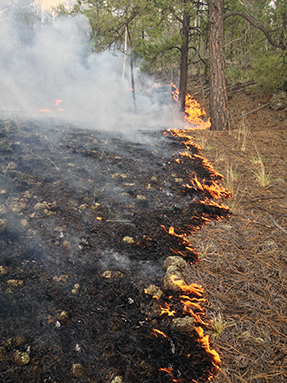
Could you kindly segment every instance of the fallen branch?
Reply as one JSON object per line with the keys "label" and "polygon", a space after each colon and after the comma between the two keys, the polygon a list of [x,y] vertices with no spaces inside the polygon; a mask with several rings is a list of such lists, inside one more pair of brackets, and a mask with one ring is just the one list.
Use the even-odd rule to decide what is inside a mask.
{"label": "fallen branch", "polygon": [[240,118],[245,117],[245,116],[257,111],[269,105],[271,103],[266,103],[268,104],[265,104],[251,111],[236,117],[233,119],[237,119]]}

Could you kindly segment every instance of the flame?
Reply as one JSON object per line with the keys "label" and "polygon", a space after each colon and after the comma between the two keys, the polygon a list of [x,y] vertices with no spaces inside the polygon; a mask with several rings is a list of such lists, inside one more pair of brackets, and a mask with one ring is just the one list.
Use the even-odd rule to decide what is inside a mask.
{"label": "flame", "polygon": [[55,102],[55,106],[58,106],[59,104],[59,103],[63,102],[61,99],[60,100],[56,100]]}
{"label": "flame", "polygon": [[[185,99],[185,110],[183,113],[185,121],[189,124],[185,127],[189,130],[199,130],[210,129],[211,124],[209,118],[207,121],[203,121],[202,117],[205,117],[206,113],[205,111],[195,99],[193,99],[191,95],[187,93]],[[172,99],[177,102],[179,101],[179,90],[173,82],[171,85],[172,89],[171,91]],[[193,127],[190,126],[195,124],[199,126]]]}
{"label": "flame", "polygon": [[40,109],[39,112],[51,112],[51,110],[49,109]]}
{"label": "flame", "polygon": [[193,294],[200,298],[204,297],[203,296],[203,290],[202,286],[200,286],[194,283],[189,285],[187,285],[184,281],[180,279],[175,275],[171,275],[170,278],[171,281],[176,285],[183,291],[188,294]]}
{"label": "flame", "polygon": [[174,316],[176,312],[177,311],[172,310],[171,312],[170,307],[166,302],[164,302],[165,306],[166,307],[162,307],[160,304],[161,313],[159,314],[162,315],[167,314],[169,316]]}
{"label": "flame", "polygon": [[215,366],[217,370],[220,370],[221,360],[218,353],[214,350],[210,348],[209,341],[209,335],[204,335],[204,330],[199,326],[200,327],[195,327],[195,329],[198,335],[198,341],[209,355],[211,356],[213,365]]}
{"label": "flame", "polygon": [[168,335],[167,335],[163,332],[157,329],[153,329],[155,328],[151,329],[153,330],[151,333],[151,335],[156,335],[154,336],[158,337],[158,334],[163,336],[165,338],[169,338]]}
{"label": "flame", "polygon": [[[196,174],[194,173],[193,177],[190,181],[193,186],[193,188],[208,192],[213,198],[218,199],[222,197],[228,198],[232,196],[232,194],[229,190],[225,188],[220,184],[213,180],[210,181],[211,184],[209,185],[206,184],[204,178],[202,182],[199,181]],[[186,187],[191,189],[192,187],[186,183]]]}
{"label": "flame", "polygon": [[[175,379],[175,378],[172,372],[173,370],[172,366],[167,368],[160,368],[159,371],[167,372],[170,376],[171,377],[173,382],[185,382],[186,380],[182,378],[178,379]],[[192,383],[199,383],[195,380],[193,379],[189,382]]]}

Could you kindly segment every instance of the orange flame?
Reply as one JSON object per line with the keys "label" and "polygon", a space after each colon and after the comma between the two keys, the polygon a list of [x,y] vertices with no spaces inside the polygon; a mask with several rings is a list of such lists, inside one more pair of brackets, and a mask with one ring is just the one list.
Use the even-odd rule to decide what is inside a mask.
{"label": "orange flame", "polygon": [[151,335],[156,335],[154,336],[158,337],[158,334],[163,336],[165,338],[169,338],[165,333],[157,329],[153,329],[155,328],[151,329],[153,330],[151,333]]}
{"label": "orange flame", "polygon": [[[189,124],[188,126],[184,127],[190,130],[197,130],[210,129],[211,124],[209,118],[207,121],[203,121],[202,117],[205,117],[206,113],[205,111],[195,99],[193,99],[191,95],[187,93],[185,99],[185,111],[183,112],[184,118],[184,120]],[[170,92],[174,101],[178,102],[179,98],[179,91],[175,84],[173,82],[171,85],[172,89],[171,92]],[[199,125],[193,129],[190,125],[192,124]]]}
{"label": "orange flame", "polygon": [[177,311],[171,310],[170,311],[170,306],[165,302],[164,301],[165,307],[163,307],[160,305],[161,312],[160,315],[168,314],[166,315],[170,316],[174,316],[176,312]]}
{"label": "orange flame", "polygon": [[59,103],[63,102],[61,99],[60,100],[56,100],[55,102],[55,106],[58,106],[59,104]]}
{"label": "orange flame", "polygon": [[[186,380],[182,378],[178,379],[175,379],[175,378],[172,372],[173,370],[172,366],[167,368],[160,368],[159,371],[167,372],[170,376],[171,377],[173,382],[185,382]],[[199,383],[196,380],[192,379],[190,383]]]}
{"label": "orange flame", "polygon": [[175,275],[171,275],[170,278],[171,281],[176,285],[183,291],[188,294],[193,294],[201,298],[203,297],[203,290],[202,286],[200,286],[194,283],[189,285],[187,285],[184,281],[180,279]]}
{"label": "orange flame", "polygon": [[195,329],[197,333],[199,338],[198,341],[209,355],[211,356],[213,363],[217,370],[220,370],[221,360],[218,353],[214,350],[210,348],[209,341],[209,335],[204,335],[204,330],[200,327],[195,327]]}
{"label": "orange flame", "polygon": [[[197,189],[204,191],[207,191],[213,198],[217,199],[223,197],[228,198],[232,196],[232,193],[221,185],[222,184],[219,184],[215,181],[210,181],[211,185],[207,185],[204,179],[201,183],[198,179],[196,174],[194,174],[194,179],[191,179],[190,181],[194,188]],[[189,184],[184,185],[188,188],[191,188]]]}

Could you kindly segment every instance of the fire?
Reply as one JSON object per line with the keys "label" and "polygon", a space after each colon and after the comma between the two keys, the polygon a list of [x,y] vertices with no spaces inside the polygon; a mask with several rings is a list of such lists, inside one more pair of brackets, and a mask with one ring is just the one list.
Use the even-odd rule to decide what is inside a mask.
{"label": "fire", "polygon": [[[59,105],[59,104],[63,102],[63,100],[62,99],[58,99],[54,101],[54,105],[55,107]],[[42,108],[43,109],[39,109],[39,112],[47,113],[51,112],[51,109],[47,108],[46,109]],[[62,112],[65,110],[62,108],[57,109],[58,112]]]}
{"label": "fire", "polygon": [[151,333],[151,335],[156,335],[154,336],[158,337],[158,334],[164,337],[165,338],[169,338],[168,335],[167,335],[163,332],[157,329],[153,329],[155,328],[151,329],[153,330]]}
{"label": "fire", "polygon": [[[168,131],[172,136],[183,140],[180,142],[185,146],[186,150],[180,153],[180,157],[174,160],[179,164],[186,164],[190,160],[200,162],[204,168],[208,171],[211,176],[209,180],[204,179],[199,179],[196,173],[191,173],[190,180],[188,184],[183,185],[183,192],[188,193],[190,189],[198,190],[204,193],[203,197],[197,202],[207,206],[224,209],[224,213],[228,213],[228,207],[214,202],[211,198],[217,199],[224,198],[228,198],[232,196],[231,192],[222,186],[218,181],[224,177],[215,170],[210,162],[200,155],[201,147],[195,144],[189,132],[196,129],[210,129],[210,120],[204,121],[202,118],[206,115],[204,109],[189,95],[186,96],[184,119],[189,124],[183,129],[172,129]],[[189,329],[190,334],[200,345],[206,352],[215,368],[210,371],[209,381],[215,372],[220,370],[221,362],[219,355],[215,350],[211,349],[209,341],[209,335],[205,335],[202,326],[206,327],[205,316],[203,305],[206,301],[203,287],[195,283],[188,284],[177,275],[170,275],[169,279],[177,288],[175,293],[178,297],[172,296],[168,299],[174,298],[182,304],[181,309],[180,316],[190,316],[195,320],[191,322],[196,326]],[[165,225],[161,225],[168,234],[180,238],[185,249],[196,253],[188,239],[188,235],[179,228],[175,229],[172,225],[166,230]],[[169,317],[175,317],[176,313],[166,301],[163,306],[159,304],[161,311],[160,316],[165,314]],[[175,379],[173,367],[166,367],[158,370],[168,373],[173,382],[187,381],[183,378]],[[171,93],[173,101],[178,102],[179,98],[179,91],[173,83]],[[204,213],[199,215],[201,220],[206,222],[210,221],[211,217],[214,219],[214,213],[206,214]],[[153,329],[153,333],[157,338],[160,334],[165,337],[166,335],[159,330]],[[174,253],[184,256],[183,251],[169,249]],[[199,154],[193,154],[192,148],[197,148]],[[223,215],[219,216],[216,215],[216,219],[222,219]],[[178,230],[180,230],[180,234],[176,234]],[[191,383],[197,383],[194,379]],[[159,301],[158,297],[152,296],[155,298]],[[191,356],[188,353],[187,359]],[[196,124],[196,127],[191,126]],[[197,218],[196,213],[194,218]]]}
{"label": "fire", "polygon": [[[193,187],[193,188],[208,192],[213,198],[218,199],[223,197],[228,198],[232,196],[232,193],[221,185],[222,184],[219,184],[215,181],[210,181],[210,185],[206,184],[204,178],[202,182],[199,181],[197,176],[194,172],[193,178],[190,181]],[[184,185],[188,188],[192,188],[189,184]]]}
{"label": "fire", "polygon": [[198,335],[198,341],[209,355],[211,356],[213,363],[217,370],[220,370],[221,360],[218,353],[214,350],[210,348],[209,341],[209,335],[204,335],[204,330],[200,327],[195,327],[195,329]]}
{"label": "fire", "polygon": [[204,109],[200,107],[199,103],[195,100],[188,94],[187,93],[185,100],[185,116],[184,118],[188,123],[193,124],[198,124],[200,125],[202,129],[209,129],[211,124],[210,123],[210,119],[207,120],[207,122],[204,122],[201,117],[205,117],[206,113]]}
{"label": "fire", "polygon": [[[192,98],[191,94],[187,94],[185,98],[185,111],[183,112],[184,118],[185,121],[189,124],[185,128],[192,130],[196,129],[197,130],[210,129],[211,124],[209,119],[205,122],[201,117],[205,117],[206,113],[205,111],[196,100]],[[177,88],[173,82],[171,85],[172,89],[171,91],[172,99],[176,102],[178,102],[179,98],[179,92]],[[197,127],[193,128],[191,127],[192,123],[194,125],[198,125]]]}
{"label": "fire", "polygon": [[203,290],[202,286],[200,286],[194,283],[189,285],[187,285],[184,281],[180,279],[175,275],[171,275],[170,278],[171,281],[176,285],[183,291],[187,294],[193,294],[198,297],[201,298],[203,297]]}
{"label": "fire", "polygon": [[[182,378],[180,379],[175,379],[175,378],[172,372],[173,370],[172,366],[167,368],[160,368],[159,371],[167,372],[170,376],[171,377],[173,382],[185,382],[186,380]],[[197,383],[193,378],[191,382],[192,383]]]}
{"label": "fire", "polygon": [[160,304],[161,313],[159,314],[162,315],[167,314],[169,316],[174,316],[176,312],[177,311],[172,310],[171,312],[170,307],[166,302],[164,302],[165,306],[166,307],[162,307]]}

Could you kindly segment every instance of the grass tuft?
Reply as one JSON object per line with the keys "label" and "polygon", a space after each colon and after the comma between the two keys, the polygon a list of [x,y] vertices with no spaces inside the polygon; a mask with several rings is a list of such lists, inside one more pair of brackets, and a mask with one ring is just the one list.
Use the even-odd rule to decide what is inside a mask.
{"label": "grass tuft", "polygon": [[228,321],[224,321],[220,313],[218,313],[218,315],[213,317],[213,319],[211,319],[211,333],[216,339],[216,337],[220,337],[223,333],[228,323]]}

